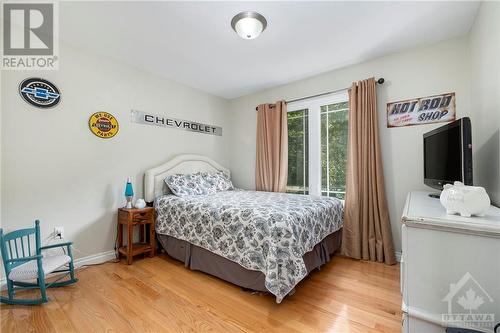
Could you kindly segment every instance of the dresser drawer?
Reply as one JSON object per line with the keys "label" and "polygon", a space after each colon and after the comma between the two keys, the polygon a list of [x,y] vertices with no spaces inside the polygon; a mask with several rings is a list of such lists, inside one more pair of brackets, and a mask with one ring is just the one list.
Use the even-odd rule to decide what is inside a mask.
{"label": "dresser drawer", "polygon": [[148,210],[146,211],[136,212],[132,213],[132,220],[134,223],[138,223],[146,221],[153,221],[154,210]]}

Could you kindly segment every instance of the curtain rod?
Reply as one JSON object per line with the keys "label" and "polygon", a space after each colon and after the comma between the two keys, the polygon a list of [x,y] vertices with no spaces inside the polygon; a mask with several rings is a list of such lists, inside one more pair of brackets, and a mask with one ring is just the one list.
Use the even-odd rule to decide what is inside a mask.
{"label": "curtain rod", "polygon": [[[319,97],[330,94],[335,93],[349,89],[350,87],[346,88],[344,88],[326,92],[314,95],[312,95],[295,99],[287,101],[285,101],[286,104],[299,101],[312,98]],[[382,84],[386,81],[385,80],[384,78],[380,78],[375,82],[378,84]],[[258,110],[258,106],[254,109],[257,111]]]}

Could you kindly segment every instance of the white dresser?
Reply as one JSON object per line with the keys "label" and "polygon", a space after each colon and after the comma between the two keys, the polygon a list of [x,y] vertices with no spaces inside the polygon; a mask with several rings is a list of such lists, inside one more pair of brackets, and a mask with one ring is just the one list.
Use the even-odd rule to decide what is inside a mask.
{"label": "white dresser", "polygon": [[412,191],[408,195],[402,218],[402,251],[401,274],[401,291],[403,298],[403,332],[424,333],[445,332],[445,326],[473,327],[481,332],[493,332],[492,319],[496,323],[500,322],[500,209],[492,206],[484,217],[475,217],[467,218],[456,215],[447,215],[439,200],[428,196],[430,192]]}

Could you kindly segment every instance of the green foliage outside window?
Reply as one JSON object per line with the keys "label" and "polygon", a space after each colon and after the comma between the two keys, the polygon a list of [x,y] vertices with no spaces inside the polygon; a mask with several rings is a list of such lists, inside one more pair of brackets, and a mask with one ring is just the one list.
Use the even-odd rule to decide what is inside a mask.
{"label": "green foliage outside window", "polygon": [[322,195],[336,197],[340,199],[345,199],[346,170],[347,156],[348,113],[348,102],[342,102],[321,107],[321,168],[322,172],[321,177],[321,189]]}
{"label": "green foliage outside window", "polygon": [[[321,137],[321,195],[334,197],[344,200],[345,196],[347,151],[348,117],[348,102],[342,102],[321,106],[320,113],[321,121],[320,125]],[[308,183],[309,178],[308,161],[309,156],[308,127],[308,109],[288,112],[288,177],[287,192],[292,193],[309,194]]]}
{"label": "green foliage outside window", "polygon": [[302,194],[308,194],[308,121],[308,109],[288,112],[288,177],[287,192]]}

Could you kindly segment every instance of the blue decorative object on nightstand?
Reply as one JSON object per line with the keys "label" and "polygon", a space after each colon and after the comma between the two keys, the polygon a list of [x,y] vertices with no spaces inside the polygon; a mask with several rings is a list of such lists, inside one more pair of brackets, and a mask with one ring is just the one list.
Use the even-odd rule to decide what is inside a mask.
{"label": "blue decorative object on nightstand", "polygon": [[134,194],[132,185],[130,176],[129,178],[128,176],[125,192],[125,196],[127,201],[126,208],[130,209],[134,208],[132,206],[132,199]]}

